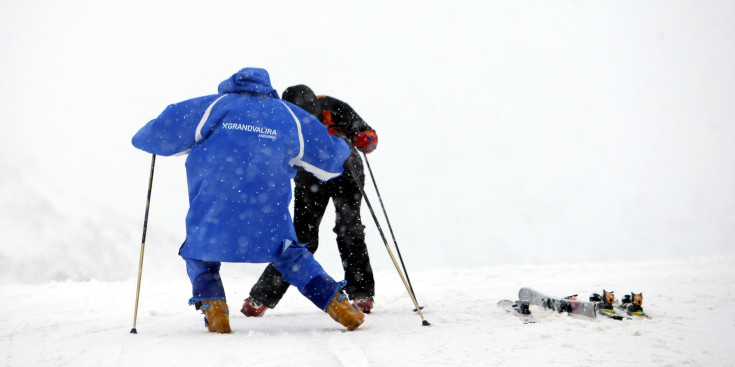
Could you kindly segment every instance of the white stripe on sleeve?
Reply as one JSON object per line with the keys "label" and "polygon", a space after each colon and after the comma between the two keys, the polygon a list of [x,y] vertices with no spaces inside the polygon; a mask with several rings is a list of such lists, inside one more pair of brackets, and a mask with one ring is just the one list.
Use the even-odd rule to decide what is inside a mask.
{"label": "white stripe on sleeve", "polygon": [[302,160],[304,153],[304,140],[300,121],[286,103],[281,100],[279,100],[288,110],[296,123],[300,147],[298,155],[289,161],[289,165],[293,166],[296,165],[303,167],[307,171],[311,173],[320,180],[325,181],[340,175],[340,173],[329,172],[312,165]]}
{"label": "white stripe on sleeve", "polygon": [[211,103],[206,110],[199,123],[196,129],[195,136],[195,142],[199,142],[202,138],[201,131],[204,125],[208,119],[212,109],[215,104],[221,99],[227,95],[228,94],[224,94]]}
{"label": "white stripe on sleeve", "polygon": [[294,112],[290,109],[286,103],[281,100],[279,100],[287,109],[293,118],[296,124],[297,128],[299,143],[299,154],[295,157],[290,160],[288,164],[292,166],[296,164],[296,162],[300,162],[303,157],[304,153],[304,142],[302,130],[300,120],[295,116]]}

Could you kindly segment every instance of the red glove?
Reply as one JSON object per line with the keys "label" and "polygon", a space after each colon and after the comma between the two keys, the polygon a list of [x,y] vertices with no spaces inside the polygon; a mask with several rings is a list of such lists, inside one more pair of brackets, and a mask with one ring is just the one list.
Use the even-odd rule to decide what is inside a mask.
{"label": "red glove", "polygon": [[375,150],[378,143],[378,139],[377,135],[374,130],[367,130],[360,133],[353,138],[353,145],[360,150],[367,154]]}

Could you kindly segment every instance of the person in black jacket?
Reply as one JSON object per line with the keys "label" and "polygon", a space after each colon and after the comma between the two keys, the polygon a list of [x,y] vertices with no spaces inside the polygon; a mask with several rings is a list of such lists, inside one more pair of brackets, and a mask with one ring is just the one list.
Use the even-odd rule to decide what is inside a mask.
{"label": "person in black jacket", "polygon": [[[294,223],[299,242],[308,244],[307,249],[314,254],[319,244],[319,226],[331,197],[336,211],[336,224],[333,230],[337,235],[337,243],[345,274],[346,286],[345,290],[354,303],[368,314],[374,306],[374,279],[365,240],[364,228],[360,214],[362,195],[357,185],[363,186],[365,179],[362,160],[355,150],[345,165],[343,175],[323,183],[306,170],[299,169],[295,178],[294,209]],[[316,96],[310,88],[304,85],[297,85],[288,88],[283,92],[282,99],[295,104],[315,116],[327,127],[330,134],[344,138],[352,142],[353,147],[369,154],[376,148],[378,141],[376,132],[346,103],[335,98],[327,96]],[[283,296],[289,287],[273,264],[269,264],[251,290],[240,311],[248,317],[260,317],[269,308],[274,308]],[[353,172],[347,164],[351,164],[358,177],[354,177]]]}

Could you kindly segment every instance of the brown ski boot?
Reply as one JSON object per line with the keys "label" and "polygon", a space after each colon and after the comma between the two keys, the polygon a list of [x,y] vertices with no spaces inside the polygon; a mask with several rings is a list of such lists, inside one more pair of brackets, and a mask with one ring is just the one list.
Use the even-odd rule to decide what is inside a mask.
{"label": "brown ski boot", "polygon": [[225,300],[214,299],[214,300],[201,301],[201,306],[200,308],[205,316],[205,324],[210,332],[223,333],[230,333],[231,331],[229,320],[229,310]]}
{"label": "brown ski boot", "polygon": [[326,310],[327,313],[336,321],[340,323],[350,331],[357,329],[364,321],[364,313],[357,307],[350,303],[345,295],[341,293],[337,293],[330,302]]}

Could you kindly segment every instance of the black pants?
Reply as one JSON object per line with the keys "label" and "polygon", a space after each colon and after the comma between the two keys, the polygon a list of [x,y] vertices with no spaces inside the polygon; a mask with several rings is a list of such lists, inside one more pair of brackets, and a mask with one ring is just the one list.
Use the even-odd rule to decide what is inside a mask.
{"label": "black pants", "polygon": [[[361,221],[360,211],[362,198],[356,179],[352,174],[347,164],[351,163],[357,174],[360,185],[364,186],[364,174],[362,161],[354,155],[350,162],[345,163],[344,174],[325,183],[320,181],[311,174],[299,168],[295,181],[294,223],[299,242],[306,243],[308,250],[314,253],[319,245],[319,226],[331,197],[336,211],[336,223],[333,230],[337,236],[337,243],[347,283],[346,290],[350,298],[370,297],[374,296],[374,279],[365,240],[364,227]],[[271,308],[275,307],[288,289],[289,284],[283,281],[281,273],[270,263],[250,292],[250,296]]]}

